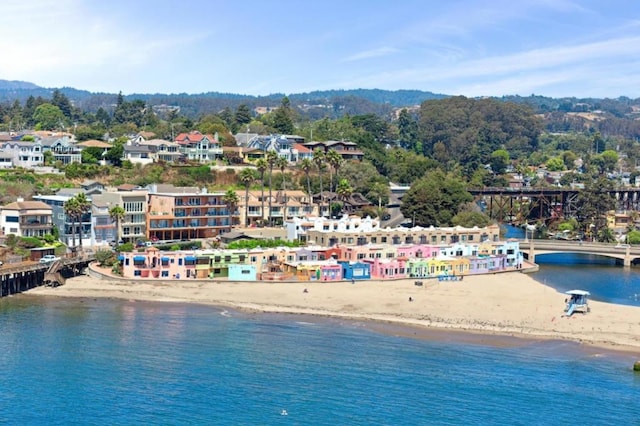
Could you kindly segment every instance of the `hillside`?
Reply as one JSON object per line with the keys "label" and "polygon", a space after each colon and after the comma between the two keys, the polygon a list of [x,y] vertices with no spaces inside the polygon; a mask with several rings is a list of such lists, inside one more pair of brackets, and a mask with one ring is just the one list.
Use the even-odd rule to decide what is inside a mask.
{"label": "hillside", "polygon": [[[396,108],[416,106],[427,100],[448,98],[449,95],[417,90],[351,89],[353,90],[330,90],[288,94],[291,104],[310,120],[325,118],[336,118],[347,115],[375,114],[379,116],[388,116]],[[257,96],[219,92],[195,93],[164,94],[160,93],[151,94],[137,93],[124,96],[125,100],[131,101],[138,99],[152,106],[167,105],[179,107],[181,115],[194,119],[206,114],[217,113],[226,108],[235,109],[241,104],[245,104],[251,108],[259,107],[277,107],[285,94],[277,93],[264,96]],[[524,96],[512,95],[495,98],[503,101],[529,105],[537,114],[570,113],[594,113],[598,116],[608,116],[613,118],[634,120],[640,117],[640,100],[621,97],[613,99],[581,98],[573,97],[555,98],[536,95]],[[115,105],[118,93],[96,93],[69,87],[58,88],[76,107],[89,112],[95,112],[101,107],[109,111]],[[18,99],[23,104],[30,96],[49,99],[56,88],[45,88],[29,82],[0,80],[0,103],[11,103]]]}

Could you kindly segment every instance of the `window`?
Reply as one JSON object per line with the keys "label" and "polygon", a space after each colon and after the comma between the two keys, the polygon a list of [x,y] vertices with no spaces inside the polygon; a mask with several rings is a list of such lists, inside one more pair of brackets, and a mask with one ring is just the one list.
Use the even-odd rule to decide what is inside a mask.
{"label": "window", "polygon": [[161,272],[161,276],[164,277],[169,277],[169,272],[170,271],[164,270],[162,271]]}
{"label": "window", "polygon": [[139,276],[141,275],[141,271],[139,270],[135,270],[134,272],[134,276]]}
{"label": "window", "polygon": [[13,223],[18,223],[19,221],[19,216],[7,216],[6,218],[6,222]]}

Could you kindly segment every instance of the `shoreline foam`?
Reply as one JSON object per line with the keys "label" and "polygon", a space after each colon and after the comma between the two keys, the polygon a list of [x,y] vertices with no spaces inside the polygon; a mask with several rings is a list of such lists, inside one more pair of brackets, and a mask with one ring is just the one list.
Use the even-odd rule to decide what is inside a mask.
{"label": "shoreline foam", "polygon": [[440,282],[433,279],[423,280],[424,286],[415,286],[412,279],[394,281],[326,282],[236,282],[205,280],[186,281],[128,280],[115,277],[82,276],[69,279],[65,285],[56,288],[40,287],[30,290],[25,294],[88,298],[109,298],[142,301],[192,303],[229,307],[242,311],[310,315],[422,328],[539,340],[567,340],[617,351],[640,353],[640,308],[629,306],[590,301],[591,312],[587,315],[578,313],[569,318],[563,317],[565,295],[518,271],[498,274],[467,276],[460,282]]}

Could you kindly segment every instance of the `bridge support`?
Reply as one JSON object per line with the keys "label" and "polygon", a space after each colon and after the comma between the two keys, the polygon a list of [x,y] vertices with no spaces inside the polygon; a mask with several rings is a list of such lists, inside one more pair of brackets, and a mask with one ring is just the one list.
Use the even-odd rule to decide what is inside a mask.
{"label": "bridge support", "polygon": [[623,260],[623,266],[626,268],[630,268],[631,264],[630,246],[628,244],[625,251],[625,256]]}
{"label": "bridge support", "polygon": [[535,263],[535,257],[534,240],[532,237],[529,241],[529,250],[528,261],[531,263]]}

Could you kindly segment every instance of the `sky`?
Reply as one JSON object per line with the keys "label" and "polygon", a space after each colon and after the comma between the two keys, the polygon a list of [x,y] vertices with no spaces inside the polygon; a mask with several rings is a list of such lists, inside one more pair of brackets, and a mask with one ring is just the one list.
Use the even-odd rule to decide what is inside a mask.
{"label": "sky", "polygon": [[450,95],[478,96],[527,95],[593,97],[640,97],[640,3],[636,0],[506,0],[385,0],[106,0],[1,0],[0,5],[0,79],[28,81],[44,87],[70,87],[97,92],[124,93],[184,93],[223,92],[253,95],[286,94],[335,89],[415,89]]}

